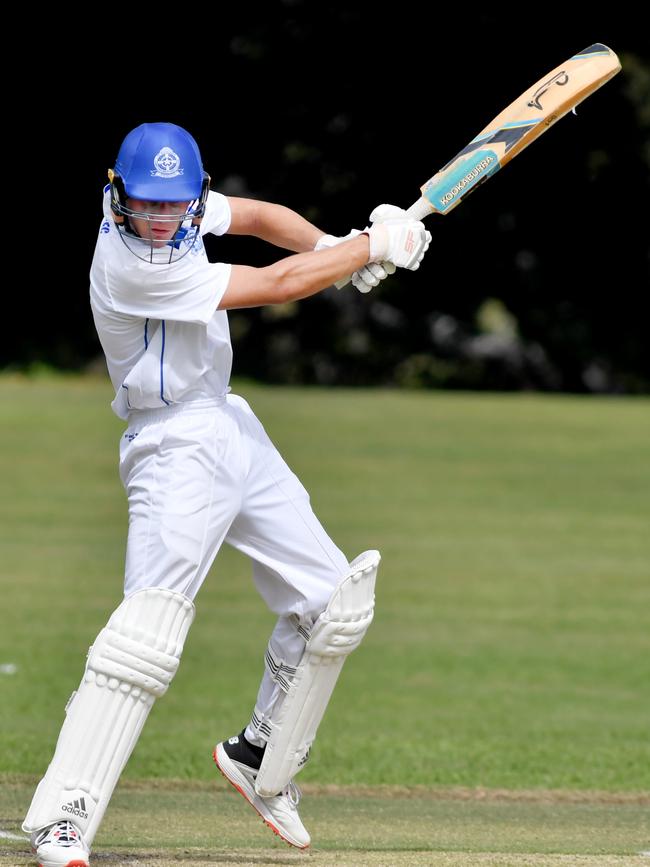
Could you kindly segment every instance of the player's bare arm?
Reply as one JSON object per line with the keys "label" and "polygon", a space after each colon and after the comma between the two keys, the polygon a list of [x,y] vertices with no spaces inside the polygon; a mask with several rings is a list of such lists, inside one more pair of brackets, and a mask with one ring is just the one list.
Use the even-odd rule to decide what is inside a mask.
{"label": "player's bare arm", "polygon": [[370,263],[387,261],[398,267],[417,270],[432,238],[420,221],[399,219],[374,225],[364,232],[326,249],[293,255],[264,268],[233,266],[230,281],[218,309],[229,309],[277,304],[306,298],[324,289]]}
{"label": "player's bare arm", "polygon": [[306,298],[319,292],[343,277],[355,271],[366,263],[369,257],[369,239],[366,234],[361,235],[333,248],[316,252],[297,253],[266,267],[260,268],[238,265],[233,266],[230,281],[219,305],[219,309],[230,309],[278,304]]}
{"label": "player's bare arm", "polygon": [[325,233],[313,225],[293,210],[275,203],[235,197],[228,197],[231,213],[231,222],[228,234],[249,235],[259,238],[284,249],[299,253],[313,250],[317,242]]}

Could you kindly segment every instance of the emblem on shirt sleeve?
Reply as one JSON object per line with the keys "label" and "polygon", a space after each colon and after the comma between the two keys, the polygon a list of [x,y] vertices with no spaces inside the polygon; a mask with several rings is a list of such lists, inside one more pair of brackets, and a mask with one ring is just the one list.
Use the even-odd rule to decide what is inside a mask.
{"label": "emblem on shirt sleeve", "polygon": [[154,158],[154,163],[155,169],[150,172],[152,177],[172,178],[183,174],[183,170],[180,166],[180,158],[170,147],[163,147]]}

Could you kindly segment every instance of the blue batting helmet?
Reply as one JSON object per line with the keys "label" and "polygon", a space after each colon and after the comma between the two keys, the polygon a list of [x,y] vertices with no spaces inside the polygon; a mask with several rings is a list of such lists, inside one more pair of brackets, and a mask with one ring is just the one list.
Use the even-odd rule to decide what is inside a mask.
{"label": "blue batting helmet", "polygon": [[152,201],[190,201],[201,198],[206,177],[197,143],[187,131],[177,125],[169,123],[144,123],[133,130],[124,138],[113,170],[121,179],[127,196],[136,199]]}
{"label": "blue batting helmet", "polygon": [[[151,239],[143,242],[146,249],[142,255],[143,239],[132,226],[131,219],[178,223],[178,230],[169,244],[171,249],[167,262],[171,263],[182,257],[193,248],[199,233],[198,227],[205,212],[209,189],[210,177],[203,169],[200,153],[195,140],[185,129],[170,123],[145,123],[132,130],[125,138],[120,148],[114,169],[109,170],[111,208],[121,239],[134,254],[148,262],[166,262]],[[131,210],[127,199],[135,199],[150,202],[190,202],[182,220],[176,215],[164,217],[158,214]]]}

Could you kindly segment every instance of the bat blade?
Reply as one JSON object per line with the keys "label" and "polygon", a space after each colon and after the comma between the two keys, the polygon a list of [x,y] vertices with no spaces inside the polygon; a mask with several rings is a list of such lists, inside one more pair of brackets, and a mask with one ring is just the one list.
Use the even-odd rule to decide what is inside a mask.
{"label": "bat blade", "polygon": [[421,219],[431,213],[446,214],[459,204],[469,193],[499,170],[561,118],[622,69],[617,55],[605,45],[597,42],[548,73],[520,96],[498,115],[457,155],[421,187],[422,195],[407,211],[410,217]]}

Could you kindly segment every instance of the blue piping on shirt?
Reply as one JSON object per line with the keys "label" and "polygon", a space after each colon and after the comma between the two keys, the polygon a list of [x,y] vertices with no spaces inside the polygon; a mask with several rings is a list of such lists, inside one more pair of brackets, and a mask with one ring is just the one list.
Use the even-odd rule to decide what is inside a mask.
{"label": "blue piping on shirt", "polygon": [[164,382],[163,363],[165,347],[166,331],[166,324],[164,319],[161,323],[162,333],[162,340],[160,364],[160,398],[166,405],[170,405],[170,402],[165,399],[163,394],[164,388]]}

